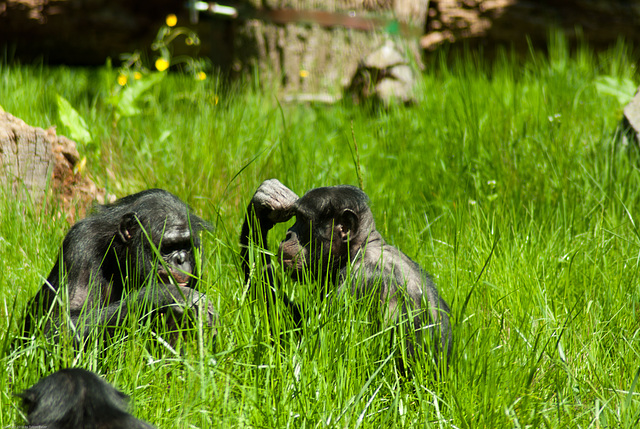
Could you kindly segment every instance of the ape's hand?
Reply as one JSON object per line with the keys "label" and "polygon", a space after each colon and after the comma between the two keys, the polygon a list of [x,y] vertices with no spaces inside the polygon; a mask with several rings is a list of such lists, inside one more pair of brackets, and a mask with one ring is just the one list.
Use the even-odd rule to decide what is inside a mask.
{"label": "ape's hand", "polygon": [[166,307],[175,316],[182,318],[186,316],[196,316],[202,312],[203,320],[208,327],[216,328],[217,314],[212,304],[206,295],[191,288],[182,286],[177,286],[175,291],[170,291],[173,302]]}
{"label": "ape's hand", "polygon": [[274,224],[288,221],[294,214],[294,206],[299,197],[292,191],[276,179],[264,180],[256,191],[251,201],[255,208],[256,212],[260,218],[266,218]]}

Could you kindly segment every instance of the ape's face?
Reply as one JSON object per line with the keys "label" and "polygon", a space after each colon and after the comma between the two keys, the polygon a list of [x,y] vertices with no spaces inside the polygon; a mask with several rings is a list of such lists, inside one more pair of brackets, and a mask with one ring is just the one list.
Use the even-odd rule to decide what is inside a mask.
{"label": "ape's face", "polygon": [[189,286],[197,275],[196,259],[196,249],[200,249],[199,233],[202,229],[203,220],[189,213],[188,207],[180,201],[163,195],[147,202],[133,207],[132,211],[125,213],[122,217],[118,234],[120,239],[119,245],[116,249],[120,261],[124,260],[135,270],[138,282],[144,281],[157,273],[160,281],[165,284],[175,284],[179,286]]}
{"label": "ape's face", "polygon": [[158,245],[158,249],[160,253],[161,260],[158,261],[157,272],[162,282],[166,284],[171,283],[173,279],[180,286],[187,286],[192,278],[196,275],[196,264],[194,250],[198,246],[199,242],[196,237],[192,237],[190,229],[184,225],[175,225],[167,230]]}
{"label": "ape's face", "polygon": [[296,223],[288,230],[285,240],[281,241],[279,254],[282,262],[285,267],[293,272],[293,276],[297,278],[304,272],[313,276],[318,274],[335,273],[347,263],[349,257],[355,249],[351,248],[358,231],[358,216],[355,211],[348,208],[341,207],[340,201],[336,201],[337,197],[344,197],[344,188],[319,188],[310,191],[297,201],[295,209]]}

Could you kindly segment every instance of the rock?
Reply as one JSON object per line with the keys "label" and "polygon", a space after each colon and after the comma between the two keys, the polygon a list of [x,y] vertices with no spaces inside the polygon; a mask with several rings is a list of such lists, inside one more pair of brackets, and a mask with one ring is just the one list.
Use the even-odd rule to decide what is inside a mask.
{"label": "rock", "polygon": [[415,81],[415,75],[404,54],[393,41],[388,40],[379,48],[364,58],[360,63],[349,85],[345,90],[345,96],[350,97],[356,103],[371,102],[375,104],[381,103],[386,107],[394,103],[410,104],[414,102],[413,89]]}
{"label": "rock", "polygon": [[392,41],[387,41],[384,45],[366,57],[362,62],[365,67],[382,70],[401,64],[405,64],[406,60],[396,47]]}

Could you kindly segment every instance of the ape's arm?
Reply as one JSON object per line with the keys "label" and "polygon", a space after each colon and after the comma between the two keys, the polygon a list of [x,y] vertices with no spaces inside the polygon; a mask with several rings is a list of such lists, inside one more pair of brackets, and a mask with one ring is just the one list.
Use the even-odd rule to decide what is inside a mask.
{"label": "ape's arm", "polygon": [[208,302],[206,295],[186,286],[169,285],[158,283],[150,287],[141,288],[122,300],[114,302],[90,312],[82,312],[87,315],[83,317],[79,311],[71,311],[71,318],[81,336],[85,337],[97,326],[116,327],[122,325],[126,317],[131,313],[145,315],[157,310],[171,312],[180,320],[185,314],[197,314],[201,307],[204,312],[203,318],[207,326],[214,326],[216,315],[212,303]]}
{"label": "ape's arm", "polygon": [[[295,204],[299,197],[276,179],[271,179],[263,182],[256,191],[248,206],[241,232],[240,241],[241,248],[240,253],[246,284],[250,284],[250,275],[251,269],[249,261],[249,246],[251,242],[263,248],[267,249],[267,233],[277,223],[285,222],[295,215]],[[282,301],[290,310],[294,321],[297,325],[301,319],[299,308],[286,295],[277,293],[275,286],[274,273],[269,254],[265,252],[262,254],[264,259],[264,278],[267,279],[273,302]],[[265,297],[268,303],[269,298]]]}
{"label": "ape's arm", "polygon": [[[151,287],[144,287],[131,293],[128,297],[104,305],[96,302],[92,305],[91,300],[86,300],[80,308],[70,303],[68,320],[78,339],[87,337],[98,327],[105,327],[111,331],[116,327],[122,325],[130,313],[143,317],[157,310],[171,312],[179,319],[189,312],[199,312],[200,305],[204,306],[204,321],[209,326],[215,326],[216,313],[212,303],[208,302],[206,295],[186,286],[169,285],[158,283]],[[34,308],[30,310],[45,315],[49,309],[43,307],[53,305],[52,317],[46,319],[43,331],[57,330],[60,324],[65,322],[60,319],[59,305],[53,301],[59,299],[54,292],[49,291],[49,297],[42,303],[35,299],[33,305],[43,305],[42,312]],[[26,332],[33,334],[32,330],[37,322],[30,317]]]}

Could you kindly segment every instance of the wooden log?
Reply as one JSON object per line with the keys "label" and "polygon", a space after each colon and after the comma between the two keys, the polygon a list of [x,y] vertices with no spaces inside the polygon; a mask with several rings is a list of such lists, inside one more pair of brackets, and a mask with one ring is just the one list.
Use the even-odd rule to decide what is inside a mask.
{"label": "wooden log", "polygon": [[550,31],[555,29],[560,30],[570,43],[585,41],[597,48],[606,48],[622,37],[628,41],[640,42],[640,33],[637,28],[640,23],[640,3],[636,1],[619,0],[430,0],[427,16],[426,33],[421,39],[421,47],[432,52],[444,44],[458,44],[463,41],[472,46],[481,45],[491,49],[497,46],[512,45],[521,50],[528,49],[528,40],[536,47],[547,48]]}

